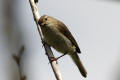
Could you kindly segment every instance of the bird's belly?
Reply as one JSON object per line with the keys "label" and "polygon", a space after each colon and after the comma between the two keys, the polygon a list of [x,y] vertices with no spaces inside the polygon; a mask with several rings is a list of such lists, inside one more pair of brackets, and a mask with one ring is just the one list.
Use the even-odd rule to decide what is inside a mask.
{"label": "bird's belly", "polygon": [[75,50],[75,48],[72,44],[70,40],[62,34],[54,31],[48,31],[44,34],[42,35],[44,35],[44,39],[46,43],[54,48],[58,51],[62,53],[73,53]]}

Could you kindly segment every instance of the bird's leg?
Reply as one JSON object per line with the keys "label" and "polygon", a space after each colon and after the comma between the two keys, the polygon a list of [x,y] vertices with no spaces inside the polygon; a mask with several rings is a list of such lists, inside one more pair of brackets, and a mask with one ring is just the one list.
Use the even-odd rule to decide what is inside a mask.
{"label": "bird's leg", "polygon": [[42,39],[42,47],[43,47],[45,43]]}
{"label": "bird's leg", "polygon": [[56,58],[59,59],[67,54],[68,53],[64,53],[64,54]]}
{"label": "bird's leg", "polygon": [[42,45],[43,43],[42,48],[46,43],[43,39],[42,41]]}
{"label": "bird's leg", "polygon": [[54,57],[50,57],[51,62],[54,61],[56,61],[67,54],[68,53],[64,53],[64,54],[56,58]]}
{"label": "bird's leg", "polygon": [[45,44],[48,45],[50,47],[52,47],[43,40],[42,41],[42,48]]}

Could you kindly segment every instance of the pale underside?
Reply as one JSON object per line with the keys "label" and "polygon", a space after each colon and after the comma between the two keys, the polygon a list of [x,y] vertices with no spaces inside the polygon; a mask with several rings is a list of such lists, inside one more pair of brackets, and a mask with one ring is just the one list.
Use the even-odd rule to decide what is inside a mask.
{"label": "pale underside", "polygon": [[65,36],[61,33],[57,33],[59,32],[55,29],[53,29],[55,30],[51,29],[51,27],[43,27],[41,28],[45,30],[41,30],[43,31],[44,41],[49,45],[56,49],[58,51],[62,53],[69,53],[67,54],[71,53],[70,54],[75,52],[75,46],[73,46],[70,40]]}

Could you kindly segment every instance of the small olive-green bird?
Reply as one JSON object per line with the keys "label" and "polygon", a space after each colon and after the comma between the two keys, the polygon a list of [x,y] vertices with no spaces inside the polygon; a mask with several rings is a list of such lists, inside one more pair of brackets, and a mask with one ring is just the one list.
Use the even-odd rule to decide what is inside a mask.
{"label": "small olive-green bird", "polygon": [[44,15],[42,16],[41,17],[38,22],[42,30],[42,32],[44,37],[43,41],[44,39],[44,42],[56,49],[58,51],[64,54],[66,54],[67,53],[72,59],[77,66],[81,74],[85,77],[87,77],[87,72],[84,67],[77,53],[81,53],[80,49],[76,41],[69,30],[68,29],[64,23],[50,16]]}

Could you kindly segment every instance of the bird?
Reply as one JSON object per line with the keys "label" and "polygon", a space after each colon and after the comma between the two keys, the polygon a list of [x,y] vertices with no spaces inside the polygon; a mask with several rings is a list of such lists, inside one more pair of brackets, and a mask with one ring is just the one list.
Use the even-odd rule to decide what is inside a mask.
{"label": "bird", "polygon": [[80,59],[78,55],[78,53],[81,53],[80,49],[76,41],[71,33],[65,24],[59,20],[53,17],[47,15],[43,15],[43,17],[42,15],[38,21],[39,26],[40,25],[43,35],[44,38],[43,39],[44,42],[48,44],[48,45],[52,47],[56,50],[64,55],[67,54],[71,57],[74,63],[75,63],[83,77],[87,78],[85,77],[87,77],[87,72]]}

